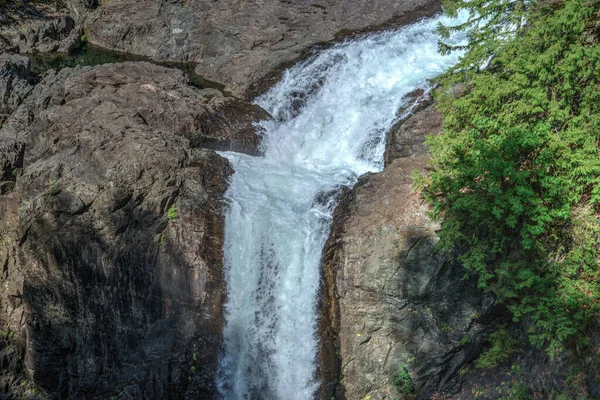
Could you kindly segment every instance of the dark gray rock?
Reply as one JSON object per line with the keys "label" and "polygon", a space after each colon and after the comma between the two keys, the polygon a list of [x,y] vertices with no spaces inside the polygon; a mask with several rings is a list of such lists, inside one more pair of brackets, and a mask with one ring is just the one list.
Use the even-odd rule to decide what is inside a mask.
{"label": "dark gray rock", "polygon": [[104,47],[147,56],[157,60],[166,60],[198,63],[197,73],[207,79],[225,84],[227,90],[239,96],[247,96],[265,89],[277,81],[277,72],[284,66],[303,56],[307,48],[319,43],[330,42],[355,32],[378,28],[396,26],[433,13],[440,9],[440,2],[436,0],[392,0],[354,1],[334,0],[322,2],[312,0],[286,1],[189,0],[184,2],[163,0],[138,1],[134,0],[111,0],[88,15],[84,21],[90,42]]}
{"label": "dark gray rock", "polygon": [[28,58],[18,55],[0,54],[0,123],[2,123],[23,101],[31,92],[38,78],[31,72],[31,64]]}
{"label": "dark gray rock", "polygon": [[21,53],[38,53],[59,52],[68,53],[78,48],[81,44],[82,29],[76,27],[75,19],[68,15],[64,15],[55,18],[49,17],[27,21],[20,25],[12,24],[7,25],[0,28],[0,52],[5,51],[9,51]]}
{"label": "dark gray rock", "polygon": [[385,164],[388,165],[397,158],[427,156],[429,148],[425,142],[426,136],[433,135],[438,135],[443,132],[442,125],[442,116],[436,109],[430,98],[425,94],[417,93],[412,104],[400,113],[411,112],[407,114],[394,125],[387,134],[385,155],[384,156]]}
{"label": "dark gray rock", "polygon": [[62,70],[48,73],[0,131],[2,179],[10,179],[11,184],[0,198],[0,330],[10,333],[11,341],[0,340],[0,363],[3,368],[0,391],[9,391],[8,396],[21,396],[24,376],[51,399],[77,398],[106,399],[115,396],[134,399],[214,398],[216,393],[214,378],[221,344],[222,310],[224,283],[222,274],[223,198],[228,176],[232,173],[227,161],[211,151],[196,146],[209,137],[231,148],[239,146],[255,151],[256,133],[234,127],[250,127],[259,111],[240,106],[239,101],[216,96],[204,97],[203,92],[187,85],[183,72],[146,63],[128,63]]}
{"label": "dark gray rock", "polygon": [[18,174],[23,162],[25,146],[23,142],[21,141],[10,138],[4,138],[0,143],[0,196],[13,188]]}

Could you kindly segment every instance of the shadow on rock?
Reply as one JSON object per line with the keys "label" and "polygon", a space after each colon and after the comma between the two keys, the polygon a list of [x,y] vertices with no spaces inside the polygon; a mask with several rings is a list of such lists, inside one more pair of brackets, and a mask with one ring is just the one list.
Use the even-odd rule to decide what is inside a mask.
{"label": "shadow on rock", "polygon": [[[215,376],[221,344],[222,306],[225,293],[223,277],[223,194],[232,171],[226,159],[194,142],[208,132],[224,146],[239,146],[255,151],[258,140],[251,129],[257,108],[235,108],[233,122],[225,117],[230,103],[238,100],[212,96],[189,86],[183,72],[145,63],[124,63],[91,68],[78,68],[49,73],[12,115],[0,133],[1,142],[15,145],[0,147],[6,191],[0,197],[0,329],[11,337],[0,353],[8,356],[2,367],[10,368],[0,381],[7,396],[23,396],[29,381],[45,396],[53,399],[72,398],[105,399],[113,396],[132,399],[210,399],[216,397]],[[217,119],[208,118],[213,113],[220,113]]]}

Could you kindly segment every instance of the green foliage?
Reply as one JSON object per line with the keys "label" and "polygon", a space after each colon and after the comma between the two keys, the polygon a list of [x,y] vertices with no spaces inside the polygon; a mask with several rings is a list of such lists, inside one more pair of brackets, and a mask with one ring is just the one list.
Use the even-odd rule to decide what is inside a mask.
{"label": "green foliage", "polygon": [[501,326],[499,329],[487,336],[487,340],[491,345],[491,347],[481,354],[476,361],[476,366],[479,368],[491,368],[509,360],[514,353],[519,343],[518,339],[515,337],[513,332],[505,326]]}
{"label": "green foliage", "polygon": [[468,52],[451,71],[452,73],[476,70],[487,62],[500,46],[510,40],[514,34],[521,29],[534,2],[526,0],[443,0],[444,12],[451,17],[457,17],[460,12],[469,12],[469,18],[467,22],[454,26],[439,24],[438,31],[443,38],[447,40],[453,32],[463,31],[467,33],[468,45],[451,45],[442,41],[438,43],[438,49],[443,55],[456,50],[468,49]]}
{"label": "green foliage", "polygon": [[16,337],[16,335],[14,331],[6,331],[0,330],[0,338],[5,339],[15,339]]}
{"label": "green foliage", "polygon": [[49,182],[47,187],[46,188],[46,194],[50,196],[54,196],[59,195],[61,191],[60,184],[58,180],[54,180],[50,182]]}
{"label": "green foliage", "polygon": [[174,204],[168,209],[167,213],[167,217],[169,220],[173,220],[177,218],[178,217],[176,205]]}
{"label": "green foliage", "polygon": [[[533,1],[526,2],[449,0],[445,2],[447,12],[452,15],[462,8],[473,10],[489,19],[489,24],[476,29],[471,35],[467,53],[460,66],[461,71],[442,78],[438,107],[444,116],[445,135],[429,139],[434,170],[429,176],[417,178],[417,183],[432,206],[432,215],[442,221],[441,246],[458,249],[463,266],[477,274],[479,287],[491,292],[511,310],[515,321],[524,321],[529,327],[529,341],[555,355],[567,347],[581,350],[588,342],[587,332],[600,318],[600,89],[600,36],[596,17],[600,1],[573,0],[565,2]],[[461,80],[469,89],[458,99],[451,94],[450,85]],[[470,68],[492,55],[487,69]],[[502,29],[515,25],[512,39]],[[527,25],[518,25],[526,17]]]}
{"label": "green foliage", "polygon": [[415,390],[414,385],[410,376],[407,370],[404,366],[399,366],[399,372],[394,381],[394,385],[400,394],[407,395],[412,394]]}

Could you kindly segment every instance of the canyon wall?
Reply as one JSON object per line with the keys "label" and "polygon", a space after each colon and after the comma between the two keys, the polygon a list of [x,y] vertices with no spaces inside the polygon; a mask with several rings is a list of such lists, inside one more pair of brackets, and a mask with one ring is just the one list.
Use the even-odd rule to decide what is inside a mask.
{"label": "canyon wall", "polygon": [[413,115],[399,122],[388,134],[385,169],[380,173],[364,175],[353,189],[345,192],[335,213],[332,233],[324,251],[323,272],[324,317],[322,321],[323,345],[321,363],[326,386],[337,398],[362,399],[410,398],[417,393],[423,398],[429,398],[438,391],[452,390],[456,373],[479,353],[490,318],[493,300],[476,289],[475,279],[464,279],[465,272],[450,253],[436,250],[438,225],[427,217],[427,207],[413,186],[411,175],[414,170],[425,172],[428,160],[424,135],[441,133],[441,116],[425,99]]}
{"label": "canyon wall", "polygon": [[258,138],[251,123],[270,117],[262,109],[228,98],[213,90],[203,91],[189,86],[183,72],[146,63],[128,63],[50,71],[0,129],[2,170],[0,205],[1,270],[0,323],[3,333],[2,354],[2,389],[17,391],[22,382],[21,371],[48,398],[107,398],[125,393],[127,398],[211,398],[215,395],[214,378],[220,346],[224,285],[222,273],[223,196],[231,169],[226,159],[198,146],[209,142],[211,148],[257,151]]}

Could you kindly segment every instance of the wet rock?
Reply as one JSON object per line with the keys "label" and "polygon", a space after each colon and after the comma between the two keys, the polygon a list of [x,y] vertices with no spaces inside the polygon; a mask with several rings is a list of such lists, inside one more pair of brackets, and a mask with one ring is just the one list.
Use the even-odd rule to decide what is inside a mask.
{"label": "wet rock", "polygon": [[90,42],[108,48],[149,56],[156,60],[166,60],[198,63],[197,73],[210,80],[227,85],[227,90],[239,96],[249,96],[265,89],[275,83],[282,67],[303,56],[307,48],[319,43],[330,42],[356,32],[384,26],[397,26],[417,18],[430,15],[440,9],[440,2],[431,0],[380,0],[365,2],[353,2],[338,0],[325,2],[305,1],[282,1],[192,0],[184,2],[157,0],[142,2],[131,0],[112,0],[88,15],[85,22]]}
{"label": "wet rock", "polygon": [[223,196],[231,169],[227,161],[212,151],[197,147],[198,138],[212,137],[229,147],[244,146],[255,152],[255,133],[237,127],[251,126],[257,111],[239,107],[235,100],[214,96],[207,98],[188,84],[183,72],[146,63],[124,63],[49,72],[0,131],[2,178],[12,183],[0,198],[0,329],[13,335],[10,343],[0,340],[0,354],[6,354],[1,391],[9,391],[8,396],[19,396],[25,378],[50,399],[122,397],[138,399],[214,398],[216,394],[214,378],[221,346],[222,306],[225,287],[222,274]]}
{"label": "wet rock", "polygon": [[436,109],[429,98],[417,98],[412,109],[413,113],[402,119],[392,127],[387,136],[387,144],[384,159],[387,166],[394,160],[398,158],[409,157],[415,157],[427,155],[428,151],[428,147],[425,141],[426,136],[433,135],[438,135],[442,133],[442,116]]}
{"label": "wet rock", "polygon": [[18,55],[0,54],[0,123],[2,123],[23,101],[31,92],[38,78],[31,72],[31,64],[28,58]]}
{"label": "wet rock", "polygon": [[[465,270],[453,260],[452,254],[435,251],[437,225],[426,217],[426,205],[412,186],[411,174],[414,169],[424,171],[428,158],[417,137],[430,130],[424,121],[431,121],[433,110],[426,108],[406,121],[391,142],[393,158],[382,173],[364,175],[356,187],[346,193],[335,212],[332,232],[324,253],[323,288],[324,316],[321,324],[323,339],[321,361],[326,387],[340,399],[343,392],[346,399],[369,399],[401,398],[400,388],[395,384],[401,370],[406,369],[416,393],[451,385],[456,372],[480,352],[485,332],[490,327],[480,319],[490,311],[493,301],[476,289],[474,280],[464,281]],[[400,157],[403,146],[411,147],[404,157]],[[340,374],[335,381],[332,376],[336,371]],[[431,128],[439,129],[439,124],[432,124]],[[335,382],[342,381],[343,387]]]}
{"label": "wet rock", "polygon": [[229,97],[216,96],[210,98],[208,111],[202,115],[200,122],[201,129],[194,134],[189,136],[192,145],[215,150],[242,152],[253,155],[258,155],[261,129],[257,126],[255,122],[271,119],[270,115],[260,107],[252,104]]}

